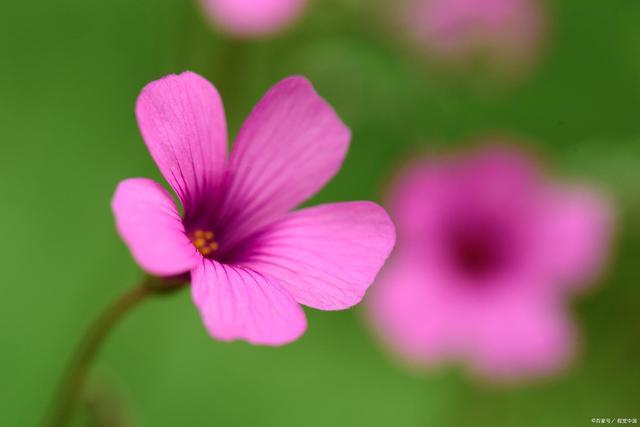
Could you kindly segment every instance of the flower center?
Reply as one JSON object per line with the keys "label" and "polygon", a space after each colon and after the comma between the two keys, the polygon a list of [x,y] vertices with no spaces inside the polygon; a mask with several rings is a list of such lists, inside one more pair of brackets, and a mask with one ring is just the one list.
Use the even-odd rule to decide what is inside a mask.
{"label": "flower center", "polygon": [[453,256],[459,270],[465,275],[476,278],[480,278],[488,276],[500,269],[503,261],[502,255],[496,246],[495,242],[490,239],[481,239],[474,236],[467,236],[453,244]]}
{"label": "flower center", "polygon": [[485,223],[475,223],[474,221],[458,224],[451,229],[447,237],[448,252],[454,269],[460,274],[473,282],[481,282],[503,272],[510,265],[514,249],[507,235],[507,231],[489,221]]}
{"label": "flower center", "polygon": [[197,229],[197,230],[189,234],[190,239],[198,251],[205,257],[212,255],[215,251],[219,249],[219,244],[214,240],[215,234],[211,231],[207,230]]}

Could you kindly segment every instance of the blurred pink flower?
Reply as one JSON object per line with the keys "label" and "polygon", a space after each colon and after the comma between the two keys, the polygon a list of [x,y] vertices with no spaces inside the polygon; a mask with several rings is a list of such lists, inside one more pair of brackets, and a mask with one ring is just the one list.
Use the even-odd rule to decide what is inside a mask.
{"label": "blurred pink flower", "polygon": [[465,156],[423,162],[410,167],[397,182],[392,193],[391,214],[398,229],[398,246],[394,257],[371,292],[370,313],[384,340],[409,361],[429,366],[448,359],[467,361],[475,371],[488,377],[520,377],[558,370],[569,360],[575,343],[574,331],[565,307],[570,294],[585,288],[601,268],[606,255],[610,231],[610,209],[599,196],[584,188],[549,183],[541,177],[534,163],[523,153],[504,147],[493,147]]}
{"label": "blurred pink flower", "polygon": [[190,272],[193,299],[211,336],[221,340],[243,339],[255,344],[280,345],[297,339],[306,329],[306,320],[299,303],[323,310],[344,309],[358,303],[382,266],[396,240],[394,228],[385,210],[370,201],[328,204],[288,213],[318,191],[338,171],[348,148],[351,132],[305,78],[289,77],[271,89],[255,108],[242,128],[228,158],[226,125],[222,103],[215,88],[200,76],[187,72],[178,76],[171,75],[147,85],[137,100],[136,113],[142,135],[153,158],[182,204],[182,216],[170,194],[159,184],[143,177],[121,181],[114,196],[113,207],[118,230],[138,263],[149,273],[160,276],[174,276]]}
{"label": "blurred pink flower", "polygon": [[201,0],[202,5],[210,20],[225,31],[236,36],[245,37],[264,36],[282,30],[300,16],[307,4],[308,0]]}
{"label": "blurred pink flower", "polygon": [[527,61],[536,55],[538,48],[542,41],[545,26],[540,3],[536,0],[408,0],[408,6],[405,11],[405,22],[416,40],[434,54],[444,58],[458,60],[470,60],[482,53],[493,59],[511,64],[519,64]]}

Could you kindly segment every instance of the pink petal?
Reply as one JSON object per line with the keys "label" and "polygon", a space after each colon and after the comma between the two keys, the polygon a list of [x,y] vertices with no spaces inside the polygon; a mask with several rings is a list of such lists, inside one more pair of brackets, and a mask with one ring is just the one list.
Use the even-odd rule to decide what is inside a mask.
{"label": "pink petal", "polygon": [[525,153],[500,142],[500,138],[486,141],[475,151],[470,154],[435,157],[415,162],[404,169],[394,184],[391,199],[391,210],[399,230],[408,240],[419,239],[426,233],[431,234],[438,231],[433,228],[442,227],[442,218],[447,219],[453,211],[464,212],[481,211],[502,216],[521,216],[521,210],[530,211],[530,200],[538,188],[539,176],[535,162]]}
{"label": "pink petal", "polygon": [[339,169],[346,154],[350,138],[350,131],[340,120],[333,109],[315,92],[311,84],[303,77],[292,77],[284,80],[271,89],[259,103],[244,124],[231,154],[229,198],[225,207],[225,217],[236,224],[242,223],[242,227],[232,227],[244,232],[244,236],[274,221],[313,195],[327,183]]}
{"label": "pink petal", "polygon": [[410,240],[419,239],[422,234],[433,232],[432,227],[440,227],[441,219],[444,215],[442,210],[449,204],[449,200],[456,189],[455,185],[457,180],[453,170],[440,160],[428,160],[424,161],[417,161],[406,167],[399,173],[399,177],[395,179],[390,194],[390,211],[395,221],[399,238]]}
{"label": "pink petal", "polygon": [[298,17],[303,12],[308,0],[200,0],[207,14],[215,24],[220,26],[226,31],[239,36],[254,36],[263,35],[281,30]]}
{"label": "pink petal", "polygon": [[214,338],[225,341],[240,339],[259,345],[281,345],[297,340],[306,330],[306,319],[301,307],[296,303],[291,295],[275,280],[250,269],[237,266],[222,265],[212,260],[205,260],[192,271],[192,297],[202,316],[205,326]]}
{"label": "pink petal", "polygon": [[530,298],[520,298],[517,300],[511,299],[501,304],[493,304],[493,307],[485,307],[483,314],[474,317],[474,321],[469,324],[471,344],[468,349],[468,355],[475,370],[486,376],[497,377],[522,377],[555,372],[565,367],[573,354],[575,346],[574,330],[562,307],[552,301]]}
{"label": "pink petal", "polygon": [[401,253],[384,271],[381,278],[371,291],[368,306],[371,320],[385,342],[404,359],[416,364],[432,366],[448,361],[464,361],[483,376],[496,378],[521,377],[557,371],[566,365],[573,353],[575,342],[574,332],[563,307],[545,293],[534,290],[545,286],[518,286],[516,282],[503,285],[515,285],[510,289],[503,287],[501,292],[480,293],[473,289],[464,290],[458,283],[419,263],[421,255]]}
{"label": "pink petal", "polygon": [[367,306],[370,320],[382,339],[393,351],[404,359],[420,365],[436,365],[448,358],[457,356],[461,332],[461,327],[456,300],[449,297],[441,278],[430,276],[430,270],[421,266],[416,257],[399,254],[384,269],[380,277],[369,293],[367,300]]}
{"label": "pink petal", "polygon": [[541,216],[543,230],[540,233],[542,255],[546,263],[550,264],[554,278],[564,284],[575,287],[586,286],[602,268],[607,258],[607,253],[612,231],[612,208],[602,197],[586,189],[566,188],[553,190],[546,208]]}
{"label": "pink petal", "polygon": [[122,181],[117,188],[112,203],[112,207],[116,220],[118,232],[126,243],[138,264],[149,273],[161,276],[171,276],[187,272],[197,263],[200,257],[185,232],[181,219],[174,202],[168,192],[159,184],[151,180],[142,178],[135,178]]}
{"label": "pink petal", "polygon": [[203,194],[211,194],[219,183],[225,166],[227,145],[226,124],[223,107],[217,91],[208,81],[196,74],[188,72],[177,75],[170,75],[147,85],[141,93],[137,101],[136,112],[138,123],[143,137],[152,156],[166,179],[180,198],[186,210],[190,202],[194,202]]}
{"label": "pink petal", "polygon": [[523,0],[412,0],[405,11],[404,22],[414,37],[428,49],[439,55],[452,58],[468,56],[479,50],[484,49],[489,53],[506,60],[522,60],[534,56],[544,36],[546,21],[539,1]]}
{"label": "pink petal", "polygon": [[248,255],[247,265],[260,272],[276,278],[294,297],[297,302],[322,310],[337,310],[349,307],[358,303],[384,263],[395,242],[394,226],[385,211],[378,205],[367,201],[323,205],[295,212],[270,227],[255,240],[251,242],[252,250]]}

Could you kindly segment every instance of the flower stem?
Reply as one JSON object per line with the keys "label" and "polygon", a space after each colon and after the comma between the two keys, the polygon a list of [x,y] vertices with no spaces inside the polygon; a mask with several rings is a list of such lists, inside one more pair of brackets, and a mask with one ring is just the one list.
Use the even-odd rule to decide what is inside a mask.
{"label": "flower stem", "polygon": [[132,309],[151,295],[167,295],[185,287],[184,281],[173,281],[147,276],[138,286],[125,293],[108,306],[99,316],[89,328],[77,346],[75,350],[60,387],[59,392],[56,396],[49,416],[45,422],[45,426],[52,426],[61,427],[67,424],[72,414],[75,404],[82,393],[87,380],[89,368],[103,344],[105,339],[117,323]]}

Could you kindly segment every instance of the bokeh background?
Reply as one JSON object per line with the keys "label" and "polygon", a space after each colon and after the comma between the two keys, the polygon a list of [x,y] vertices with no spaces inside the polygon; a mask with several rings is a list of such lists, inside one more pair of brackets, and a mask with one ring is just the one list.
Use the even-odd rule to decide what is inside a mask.
{"label": "bokeh background", "polygon": [[611,266],[596,290],[574,301],[573,310],[582,332],[582,350],[568,372],[515,386],[491,385],[470,377],[456,367],[424,375],[411,374],[382,351],[363,320],[362,307],[332,314],[308,310],[309,328],[302,340],[281,349],[215,342],[208,337],[187,293],[148,302],[131,313],[114,331],[95,365],[92,392],[103,396],[137,426],[588,426],[594,417],[640,417],[640,266],[640,2],[633,0],[564,0],[547,3],[552,25],[545,52],[531,73],[505,85],[481,81],[474,75],[447,73],[419,59],[384,22],[385,14],[375,9],[379,2],[360,0],[316,0],[298,24],[279,36],[250,42],[228,40],[209,26],[193,0],[114,0],[107,2],[74,0],[32,2],[4,1],[0,4],[0,195],[0,262],[2,269],[0,380],[0,426],[28,426],[40,423],[75,343],[97,312],[143,276],[115,232],[109,203],[118,180],[134,176],[161,178],[140,138],[132,109],[143,85],[165,74],[191,69],[218,83],[226,104],[231,134],[235,133],[252,106],[273,83],[290,74],[306,75],[353,130],[353,143],[343,171],[312,202],[359,199],[383,200],[385,185],[401,163],[419,152],[464,147],[471,138],[498,131],[525,137],[556,174],[594,182],[607,191],[618,206],[618,229]]}

